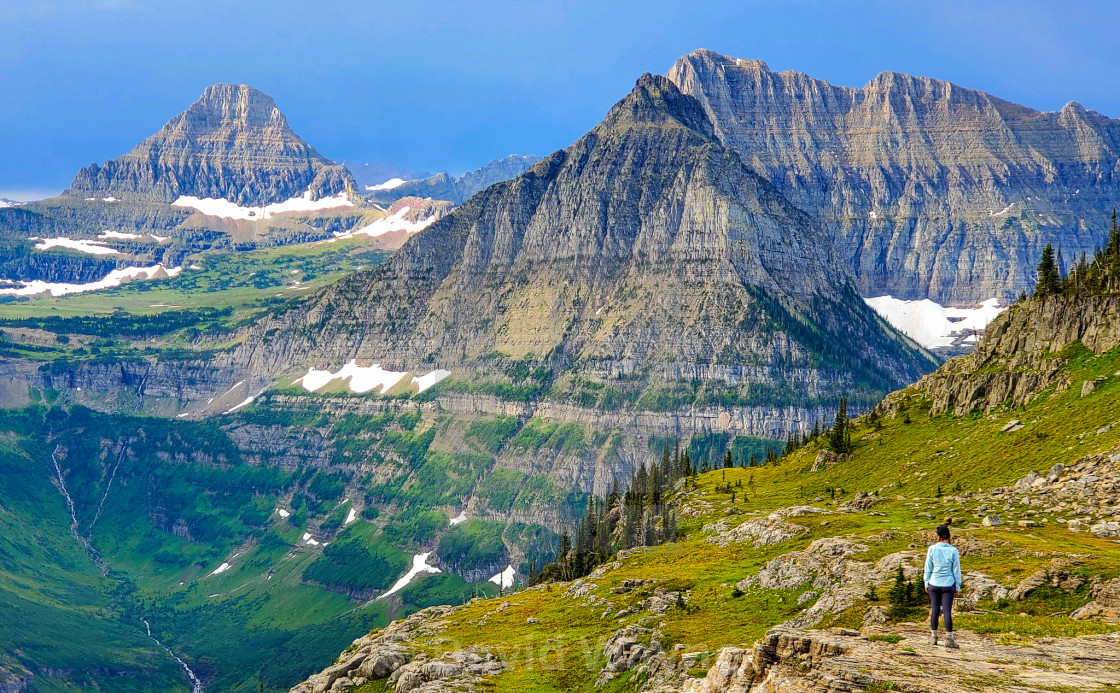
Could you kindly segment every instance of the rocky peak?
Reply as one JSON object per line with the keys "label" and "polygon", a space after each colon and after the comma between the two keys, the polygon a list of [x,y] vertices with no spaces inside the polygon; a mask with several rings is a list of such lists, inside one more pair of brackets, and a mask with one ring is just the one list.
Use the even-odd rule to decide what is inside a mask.
{"label": "rocky peak", "polygon": [[100,166],[93,164],[79,172],[66,194],[97,197],[112,196],[122,200],[135,199],[171,202],[179,197],[222,198],[250,207],[284,201],[311,191],[313,199],[357,188],[347,170],[322,156],[294,133],[270,96],[247,85],[219,84],[207,88],[198,100],[127,154]]}
{"label": "rocky peak", "polygon": [[694,98],[683,94],[676,85],[663,76],[646,73],[637,80],[633,90],[612,108],[597,129],[625,129],[644,126],[663,127],[675,125],[693,130],[707,137],[715,135],[701,104]]}
{"label": "rocky peak", "polygon": [[250,86],[220,83],[206,88],[199,100],[167,125],[171,127],[186,126],[181,129],[189,131],[209,131],[225,128],[240,130],[255,128],[277,128],[288,130],[287,121],[270,96]]}

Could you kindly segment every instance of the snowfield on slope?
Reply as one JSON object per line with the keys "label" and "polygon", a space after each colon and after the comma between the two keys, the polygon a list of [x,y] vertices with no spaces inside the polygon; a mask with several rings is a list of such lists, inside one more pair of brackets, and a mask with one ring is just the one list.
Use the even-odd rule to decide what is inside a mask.
{"label": "snowfield on slope", "polygon": [[451,374],[449,370],[437,369],[425,375],[413,377],[411,380],[412,384],[418,385],[418,392],[423,392],[449,376]]}
{"label": "snowfield on slope", "polygon": [[989,322],[1006,309],[997,298],[989,299],[972,308],[962,308],[944,307],[928,299],[918,300],[902,300],[887,295],[873,298],[864,298],[865,302],[893,327],[910,337],[926,348],[931,349],[952,346],[956,340],[964,336],[966,342],[976,342],[973,332],[982,332]]}
{"label": "snowfield on slope", "polygon": [[402,206],[398,211],[385,217],[380,218],[368,225],[352,231],[334,233],[335,239],[346,239],[361,235],[376,237],[389,233],[399,231],[404,231],[410,234],[418,232],[426,228],[436,221],[436,216],[431,216],[418,221],[411,221],[405,217],[410,211],[410,206]]}
{"label": "snowfield on slope", "polygon": [[83,284],[60,283],[38,280],[14,282],[22,285],[18,287],[0,288],[0,295],[33,296],[41,294],[48,294],[54,297],[114,288],[129,280],[164,278],[175,277],[182,271],[182,267],[165,268],[160,264],[149,267],[129,267],[112,270],[100,280]]}
{"label": "snowfield on slope", "polygon": [[33,248],[44,251],[55,247],[69,249],[93,255],[108,255],[121,254],[116,249],[106,246],[102,241],[64,238],[66,237],[46,238],[32,237],[28,239],[38,241]]}
{"label": "snowfield on slope", "polygon": [[356,360],[352,360],[336,372],[309,368],[308,373],[304,376],[296,380],[292,384],[300,383],[306,390],[314,392],[336,379],[343,380],[349,379],[348,388],[354,393],[364,393],[378,388],[380,395],[384,393],[395,385],[408,373],[383,370],[378,363],[368,367],[357,366]]}
{"label": "snowfield on slope", "polygon": [[434,566],[427,565],[427,560],[431,553],[430,551],[422,554],[418,554],[413,557],[413,563],[411,568],[404,576],[397,580],[389,590],[377,597],[378,600],[389,596],[399,591],[405,587],[416,577],[421,574],[426,573],[433,574],[443,572]]}
{"label": "snowfield on slope", "polygon": [[[318,391],[335,380],[348,380],[347,386],[350,391],[359,394],[377,390],[379,394],[383,394],[398,384],[410,371],[396,372],[383,369],[379,363],[367,367],[358,365],[355,358],[335,372],[325,369],[309,368],[306,374],[292,381],[292,385],[300,384],[305,390],[312,392]],[[416,385],[418,392],[423,392],[449,376],[451,371],[437,369],[425,374],[411,378],[411,384]]]}
{"label": "snowfield on slope", "polygon": [[377,191],[394,189],[403,185],[406,181],[398,177],[394,177],[384,182],[374,185],[367,185],[366,189],[370,191]]}
{"label": "snowfield on slope", "polygon": [[306,212],[345,207],[352,207],[353,203],[345,192],[315,200],[311,199],[311,191],[309,188],[301,197],[294,197],[284,201],[263,206],[246,207],[222,198],[200,198],[193,196],[181,196],[172,203],[173,206],[195,209],[204,214],[228,219],[254,221],[268,219],[277,214],[288,212]]}
{"label": "snowfield on slope", "polygon": [[504,589],[512,587],[514,583],[516,572],[512,565],[508,565],[506,569],[490,578],[488,581],[498,585]]}

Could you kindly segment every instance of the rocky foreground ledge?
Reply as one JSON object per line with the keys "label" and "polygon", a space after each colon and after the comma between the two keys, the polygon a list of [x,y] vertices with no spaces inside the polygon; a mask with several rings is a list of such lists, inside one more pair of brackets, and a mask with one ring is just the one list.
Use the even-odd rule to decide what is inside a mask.
{"label": "rocky foreground ledge", "polygon": [[1001,643],[1001,639],[964,632],[958,633],[959,651],[928,644],[928,631],[923,625],[901,624],[889,630],[848,630],[814,631],[780,628],[773,629],[752,648],[724,648],[704,679],[689,680],[680,690],[689,693],[772,693],[860,691],[879,690],[950,693],[984,691],[1075,691],[1120,685],[1120,634],[1071,638],[1044,638]]}
{"label": "rocky foreground ledge", "polygon": [[[822,631],[779,627],[771,630],[751,648],[723,647],[703,679],[685,676],[670,658],[659,656],[646,661],[647,690],[659,693],[822,693],[885,691],[956,693],[1011,690],[1021,693],[1092,690],[1120,686],[1120,633],[1072,638],[1022,638],[958,632],[959,651],[929,644],[925,625],[898,624],[889,628],[866,628],[861,631],[838,628]],[[450,607],[436,607],[397,622],[377,634],[360,638],[334,665],[292,689],[292,693],[322,693],[351,690],[373,679],[388,678],[388,689],[400,693],[466,693],[493,688],[486,679],[503,671],[503,663],[483,648],[468,648],[432,658],[411,655],[406,644],[410,636],[439,632],[439,619],[454,612]],[[615,643],[614,653],[625,660],[628,649]]]}

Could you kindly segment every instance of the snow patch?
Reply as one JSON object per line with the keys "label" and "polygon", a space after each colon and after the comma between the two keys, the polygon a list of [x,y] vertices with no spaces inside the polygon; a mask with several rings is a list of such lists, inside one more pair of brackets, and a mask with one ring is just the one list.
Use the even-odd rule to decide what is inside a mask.
{"label": "snow patch", "polygon": [[263,206],[245,207],[222,198],[200,198],[193,196],[181,196],[172,203],[173,206],[195,209],[207,215],[230,219],[252,221],[271,218],[273,215],[288,212],[304,212],[343,207],[352,207],[353,203],[345,192],[315,200],[311,199],[312,192],[309,188],[302,196]]}
{"label": "snow patch", "polygon": [[252,403],[256,396],[250,396],[238,404],[234,406],[225,412],[225,414],[229,414]]}
{"label": "snow patch", "polygon": [[276,511],[280,516],[282,518],[288,518],[291,514],[287,509],[277,507]]}
{"label": "snow patch", "polygon": [[367,190],[371,191],[390,190],[399,187],[407,181],[398,177],[394,177],[382,183],[370,186],[366,186]]}
{"label": "snow patch", "polygon": [[488,581],[496,584],[503,588],[509,588],[513,586],[516,572],[512,565],[508,565],[506,569],[490,578]]}
{"label": "snow patch", "polygon": [[335,239],[343,239],[352,238],[358,235],[364,235],[372,237],[377,237],[391,232],[404,231],[410,234],[423,230],[436,221],[436,216],[431,216],[419,221],[410,221],[405,217],[411,208],[403,205],[397,212],[377,220],[368,225],[352,231],[334,233]]}
{"label": "snow patch", "polygon": [[40,241],[34,245],[36,250],[48,250],[55,247],[67,248],[94,255],[104,255],[121,254],[116,249],[105,246],[102,242],[90,240],[73,239],[61,237],[46,239],[42,239],[33,237],[28,240],[35,240]]}
{"label": "snow patch", "polygon": [[143,235],[139,234],[127,233],[109,230],[106,230],[99,234],[97,238],[128,240],[133,240],[143,238]]}
{"label": "snow patch", "polygon": [[215,575],[220,574],[226,571],[230,568],[230,564],[227,562],[223,562],[218,568],[213,571],[210,575]]}
{"label": "snow patch", "polygon": [[437,369],[423,376],[413,377],[411,380],[412,384],[418,385],[418,392],[423,392],[427,389],[433,386],[450,375],[450,371],[441,369]]}
{"label": "snow patch", "polygon": [[48,293],[55,297],[78,293],[114,288],[129,280],[159,278],[176,276],[182,271],[182,267],[166,268],[161,264],[148,267],[130,267],[111,270],[102,280],[81,284],[58,283],[39,280],[19,281],[22,286],[13,288],[0,288],[0,295],[34,296]]}
{"label": "snow patch", "polygon": [[1012,202],[1003,209],[998,212],[991,212],[989,216],[1000,216],[1009,213],[1016,203]]}
{"label": "snow patch", "polygon": [[357,366],[356,360],[352,360],[337,372],[309,368],[308,373],[304,376],[296,380],[292,384],[301,383],[306,391],[316,391],[336,379],[344,380],[349,379],[348,388],[354,393],[364,393],[379,388],[379,393],[383,394],[395,385],[408,373],[383,370],[378,363],[368,367]]}
{"label": "snow patch", "polygon": [[405,587],[418,575],[425,573],[433,574],[443,572],[437,568],[427,564],[427,560],[431,552],[414,555],[412,567],[404,576],[397,580],[391,588],[376,599],[381,599],[387,597],[399,591]]}
{"label": "snow patch", "polygon": [[918,300],[900,300],[888,295],[863,300],[891,325],[927,348],[949,347],[961,336],[974,331],[982,331],[990,321],[1005,309],[997,298],[989,299],[972,308],[962,308],[944,307],[928,299]]}
{"label": "snow patch", "polygon": [[462,523],[468,521],[465,508],[459,515],[449,520],[449,526],[455,526]]}
{"label": "snow patch", "polygon": [[162,243],[170,238],[169,236],[159,236],[155,234],[150,234],[148,235],[158,243]]}
{"label": "snow patch", "polygon": [[343,525],[348,525],[353,522],[356,518],[357,513],[355,508],[351,507],[345,520]]}

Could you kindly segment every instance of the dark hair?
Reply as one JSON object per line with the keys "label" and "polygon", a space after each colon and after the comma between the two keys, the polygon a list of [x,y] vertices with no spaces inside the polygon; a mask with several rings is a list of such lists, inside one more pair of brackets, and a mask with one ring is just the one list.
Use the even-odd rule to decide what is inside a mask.
{"label": "dark hair", "polygon": [[937,535],[939,539],[944,540],[950,539],[950,531],[947,525],[940,525],[935,530]]}

